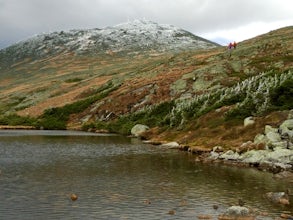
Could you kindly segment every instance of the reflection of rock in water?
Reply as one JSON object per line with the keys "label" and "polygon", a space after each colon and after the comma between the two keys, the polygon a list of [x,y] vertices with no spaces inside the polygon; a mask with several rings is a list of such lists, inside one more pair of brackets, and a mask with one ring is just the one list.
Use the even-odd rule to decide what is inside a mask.
{"label": "reflection of rock in water", "polygon": [[286,192],[272,192],[266,193],[266,198],[270,201],[274,203],[280,203],[278,204],[288,205],[290,204],[289,199],[289,190],[284,191]]}

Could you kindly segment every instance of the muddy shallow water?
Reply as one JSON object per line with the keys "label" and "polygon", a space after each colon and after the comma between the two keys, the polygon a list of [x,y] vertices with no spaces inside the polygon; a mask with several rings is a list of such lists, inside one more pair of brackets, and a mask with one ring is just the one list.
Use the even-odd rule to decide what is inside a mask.
{"label": "muddy shallow water", "polygon": [[[273,179],[271,174],[248,168],[242,168],[212,164],[203,164],[195,163],[194,157],[187,153],[174,150],[163,150],[156,146],[142,144],[140,140],[113,135],[103,135],[79,132],[61,131],[14,131],[0,130],[0,219],[198,219],[198,215],[208,215],[215,219],[229,207],[237,203],[239,198],[246,202],[245,206],[254,209],[259,215],[256,219],[274,219],[284,213],[293,214],[293,205],[285,206],[272,204],[264,198],[264,194],[271,191],[283,191],[287,189],[293,190],[292,183]],[[75,202],[71,201],[70,196],[73,192],[79,197]],[[217,205],[218,209],[212,207]]]}

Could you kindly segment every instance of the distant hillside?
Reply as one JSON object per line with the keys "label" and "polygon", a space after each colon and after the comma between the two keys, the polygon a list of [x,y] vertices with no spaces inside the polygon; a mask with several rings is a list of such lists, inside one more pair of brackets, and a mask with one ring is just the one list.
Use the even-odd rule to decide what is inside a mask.
{"label": "distant hillside", "polygon": [[[259,127],[247,135],[234,135],[235,126],[242,126],[243,117],[251,116],[269,119],[268,115],[276,111],[285,111],[291,108],[292,94],[293,27],[282,28],[239,43],[230,56],[226,47],[222,47],[170,25],[159,25],[153,22],[135,21],[135,22],[98,30],[61,32],[38,36],[0,51],[0,124],[30,124],[48,129],[67,129],[105,130],[129,134],[131,127],[138,122],[152,127],[151,132],[159,137],[178,140],[194,145],[216,145],[225,141],[225,145],[238,143],[237,141],[250,138],[264,126]],[[271,120],[277,124],[277,117]]]}
{"label": "distant hillside", "polygon": [[135,20],[135,21],[101,29],[77,30],[55,32],[47,34],[42,34],[18,43],[0,51],[0,64],[2,68],[8,67],[14,63],[27,58],[34,60],[54,55],[59,55],[63,53],[73,53],[77,55],[95,56],[107,53],[116,54],[133,54],[145,52],[160,53],[164,52],[212,48],[218,46],[217,44],[196,36],[191,33],[171,25],[161,25],[150,21],[142,20]]}

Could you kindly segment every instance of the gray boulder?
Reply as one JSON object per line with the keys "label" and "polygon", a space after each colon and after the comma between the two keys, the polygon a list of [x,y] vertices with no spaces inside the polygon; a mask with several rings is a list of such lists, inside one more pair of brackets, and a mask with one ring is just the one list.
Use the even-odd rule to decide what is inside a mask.
{"label": "gray boulder", "polygon": [[131,130],[131,134],[135,136],[136,137],[141,137],[142,134],[148,130],[149,130],[149,127],[145,125],[139,124],[135,125]]}
{"label": "gray boulder", "polygon": [[176,142],[170,142],[168,143],[163,144],[160,146],[171,149],[176,149],[180,147],[180,144]]}
{"label": "gray boulder", "polygon": [[270,193],[266,193],[266,195],[265,195],[268,200],[274,203],[279,203],[284,205],[288,205],[290,204],[289,199],[289,197],[288,192],[268,192]]}
{"label": "gray boulder", "polygon": [[226,210],[225,215],[230,216],[248,216],[249,214],[249,209],[245,207],[241,206],[232,206],[230,207]]}
{"label": "gray boulder", "polygon": [[239,158],[242,162],[252,164],[259,164],[265,161],[266,155],[269,152],[266,150],[251,150],[241,155]]}
{"label": "gray boulder", "polygon": [[244,121],[244,127],[252,125],[256,122],[255,121],[252,116],[245,118]]}
{"label": "gray boulder", "polygon": [[271,143],[272,146],[274,150],[283,149],[287,149],[288,147],[288,142],[286,141],[278,141],[280,142],[275,142]]}
{"label": "gray boulder", "polygon": [[266,135],[266,140],[265,138],[267,146],[270,146],[268,147],[273,148],[274,144],[274,143],[279,142],[281,141],[281,137],[279,133],[272,131],[268,132]]}
{"label": "gray boulder", "polygon": [[255,144],[266,143],[266,136],[263,134],[257,134],[254,139],[254,142]]}
{"label": "gray boulder", "polygon": [[291,109],[288,114],[288,118],[287,116],[288,119],[293,119],[293,109]]}
{"label": "gray boulder", "polygon": [[214,151],[213,150],[210,154],[209,159],[216,160],[219,158],[220,154]]}
{"label": "gray boulder", "polygon": [[276,128],[271,127],[273,126],[267,125],[265,127],[265,132],[263,133],[268,134],[269,132],[278,133],[278,129]]}
{"label": "gray boulder", "polygon": [[293,162],[293,151],[288,149],[278,149],[271,152],[267,153],[265,160],[269,162],[279,163],[288,164],[292,164]]}
{"label": "gray boulder", "polygon": [[235,152],[231,150],[228,151],[219,156],[220,159],[229,160],[238,160],[240,156],[239,153]]}
{"label": "gray boulder", "polygon": [[292,143],[293,139],[293,119],[288,119],[290,120],[286,120],[280,125],[279,130],[281,134],[282,137],[287,137]]}

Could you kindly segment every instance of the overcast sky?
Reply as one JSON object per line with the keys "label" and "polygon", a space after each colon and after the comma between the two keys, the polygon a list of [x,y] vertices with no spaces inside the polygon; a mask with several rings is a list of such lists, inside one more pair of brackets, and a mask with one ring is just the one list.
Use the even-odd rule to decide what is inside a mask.
{"label": "overcast sky", "polygon": [[200,36],[222,44],[226,44],[230,41],[241,41],[278,28],[286,26],[293,25],[293,0],[0,0],[0,48],[3,48],[14,43],[28,38],[37,34],[63,30],[97,28],[101,28],[118,24],[137,19],[144,19],[153,21],[162,24],[171,24],[177,26]]}

